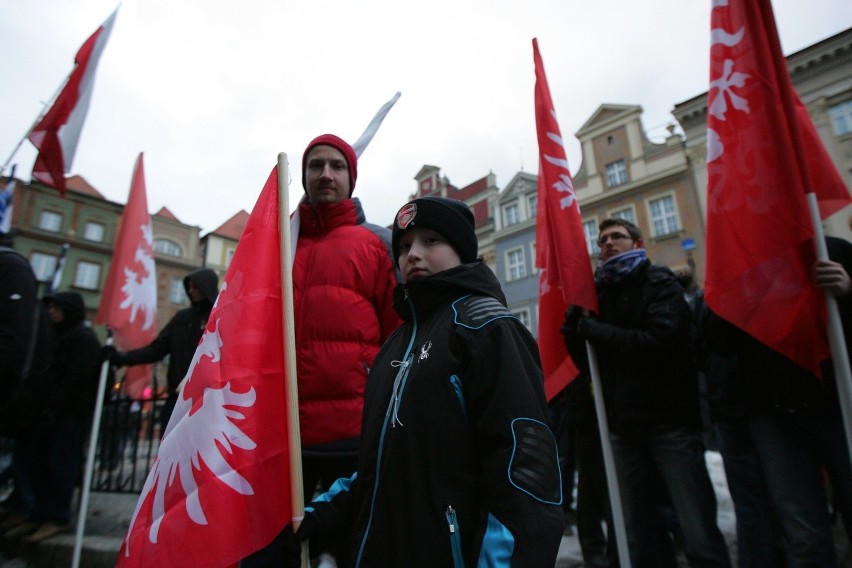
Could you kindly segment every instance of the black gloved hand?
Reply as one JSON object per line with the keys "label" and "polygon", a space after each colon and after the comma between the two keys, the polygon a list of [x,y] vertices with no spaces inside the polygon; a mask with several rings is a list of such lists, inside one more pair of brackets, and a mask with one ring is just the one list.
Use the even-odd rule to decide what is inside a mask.
{"label": "black gloved hand", "polygon": [[309,513],[305,513],[304,518],[298,530],[294,532],[292,524],[287,525],[282,534],[282,540],[284,552],[284,564],[285,568],[301,568],[301,543],[306,540],[310,539],[317,532],[317,523],[315,518]]}
{"label": "black gloved hand", "polygon": [[109,360],[113,367],[123,367],[129,364],[127,354],[124,352],[118,351],[114,346],[108,345],[101,348],[101,360]]}
{"label": "black gloved hand", "polygon": [[102,362],[110,360],[111,361],[113,357],[117,352],[117,349],[112,345],[105,345],[100,349],[100,354],[99,361]]}
{"label": "black gloved hand", "polygon": [[580,320],[583,316],[583,309],[579,306],[573,303],[566,312],[565,316],[565,320],[560,330],[564,336],[577,332],[578,325]]}

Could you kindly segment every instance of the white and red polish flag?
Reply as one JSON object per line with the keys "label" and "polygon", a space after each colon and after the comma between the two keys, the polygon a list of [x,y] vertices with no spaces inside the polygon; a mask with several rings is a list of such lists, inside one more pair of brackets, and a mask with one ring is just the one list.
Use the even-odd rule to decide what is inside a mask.
{"label": "white and red polish flag", "polygon": [[707,146],[707,261],[705,290],[707,303],[717,314],[806,369],[819,375],[819,363],[830,356],[827,335],[827,317],[823,293],[812,284],[809,273],[815,260],[814,235],[805,196],[812,191],[817,197],[823,219],[850,203],[849,192],[828,155],[807,112],[794,89],[780,44],[770,0],[712,0]]}
{"label": "white and red polish flag", "polygon": [[[114,334],[114,344],[118,350],[125,351],[143,347],[153,340],[157,331],[156,321],[157,299],[156,273],[153,246],[153,233],[150,215],[148,211],[143,156],[140,152],[134,168],[127,205],[124,210],[114,249],[113,258],[109,268],[95,322],[104,325]],[[132,398],[140,398],[142,390],[150,384],[151,364],[127,367],[125,389]]]}
{"label": "white and red polish flag", "polygon": [[66,191],[65,176],[71,168],[82,128],[89,108],[98,63],[111,32],[118,9],[118,7],[103,24],[87,39],[75,56],[75,66],[66,83],[50,108],[28,134],[28,138],[39,151],[33,167],[32,178],[57,189],[63,197]]}
{"label": "white and red polish flag", "polygon": [[573,304],[597,312],[597,295],[579,207],[564,147],[536,38],[533,45],[536,81],[535,86],[535,112],[540,159],[539,166],[536,240],[537,244],[536,264],[540,269],[538,344],[542,361],[546,397],[549,401],[575,378],[578,372],[567,351],[560,330],[567,307]]}
{"label": "white and red polish flag", "polygon": [[268,179],[248,221],[187,374],[184,386],[135,510],[118,559],[118,567],[219,567],[233,565],[272,540],[291,520],[290,449],[286,426],[287,407],[285,387],[286,366],[283,343],[281,266],[277,167]]}

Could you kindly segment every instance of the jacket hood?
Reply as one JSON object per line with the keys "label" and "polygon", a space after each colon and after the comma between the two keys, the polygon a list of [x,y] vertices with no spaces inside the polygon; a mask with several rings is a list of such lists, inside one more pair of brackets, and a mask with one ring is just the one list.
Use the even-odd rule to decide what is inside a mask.
{"label": "jacket hood", "polygon": [[185,289],[188,295],[187,285],[191,279],[202,292],[205,298],[209,301],[211,305],[215,303],[218,295],[218,277],[214,271],[208,268],[201,268],[186,276],[183,281]]}
{"label": "jacket hood", "polygon": [[82,295],[76,292],[58,292],[53,294],[45,296],[43,299],[44,304],[54,303],[61,309],[65,317],[65,321],[63,323],[67,326],[75,325],[85,320],[85,304]]}
{"label": "jacket hood", "polygon": [[504,293],[494,273],[481,260],[471,263],[463,264],[427,277],[416,279],[409,283],[398,285],[394,292],[394,307],[403,319],[407,321],[411,318],[411,305],[406,299],[410,299],[418,311],[425,311],[442,306],[454,299],[471,294],[483,295],[493,297],[505,306],[507,305]]}

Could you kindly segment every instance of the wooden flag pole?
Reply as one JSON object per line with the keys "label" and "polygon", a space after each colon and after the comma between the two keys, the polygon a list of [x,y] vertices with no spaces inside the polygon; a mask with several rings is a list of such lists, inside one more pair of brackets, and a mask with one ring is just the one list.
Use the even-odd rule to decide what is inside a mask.
{"label": "wooden flag pole", "polygon": [[595,349],[587,340],[586,345],[593,388],[594,398],[607,483],[611,507],[613,526],[610,530],[614,529],[620,566],[627,568],[631,566],[622,506],[617,476],[610,439],[604,399]]}
{"label": "wooden flag pole", "polygon": [[[304,517],[304,500],[300,432],[296,359],[295,344],[295,333],[292,270],[289,206],[289,164],[286,153],[278,153],[279,228],[281,260],[280,264],[281,276],[282,318],[286,377],[287,425],[290,454],[290,472],[293,530],[297,530]],[[309,559],[308,542],[304,541],[302,545],[302,567],[307,568]]]}
{"label": "wooden flag pole", "polygon": [[[836,385],[838,392],[847,444],[847,450],[852,460],[852,373],[841,320],[836,298],[826,291],[825,295],[828,312],[828,332],[833,362]],[[805,194],[814,230],[815,247],[818,260],[829,260],[816,196],[813,192]]]}

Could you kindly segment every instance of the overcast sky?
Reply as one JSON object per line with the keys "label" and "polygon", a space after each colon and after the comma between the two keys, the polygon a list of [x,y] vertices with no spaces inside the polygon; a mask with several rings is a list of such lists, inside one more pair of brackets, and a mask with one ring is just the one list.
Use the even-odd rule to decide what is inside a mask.
{"label": "overcast sky", "polygon": [[[212,231],[242,208],[250,212],[279,152],[287,152],[291,166],[291,202],[301,197],[301,152],[313,136],[330,131],[353,143],[382,104],[399,91],[403,94],[359,162],[357,190],[370,220],[386,226],[416,187],[412,177],[426,164],[435,165],[459,188],[494,171],[501,190],[520,169],[537,174],[537,149],[533,102],[534,74],[531,39],[537,37],[573,173],[580,165],[580,148],[574,134],[602,103],[642,105],[644,127],[653,141],[664,139],[673,106],[707,90],[710,0],[434,0],[416,3],[403,0],[326,1],[200,0],[127,0],[122,4],[99,67],[92,102],[72,168],[111,201],[126,202],[135,158],[144,151],[149,211],[166,206],[182,221]],[[0,22],[0,71],[3,107],[0,124],[0,164],[8,157],[71,70],[76,51],[118,5],[114,0],[30,0],[4,2]],[[852,26],[852,3],[848,0],[777,0],[773,2],[783,50],[788,55]],[[27,141],[15,155],[19,177],[28,181],[36,151]]]}

